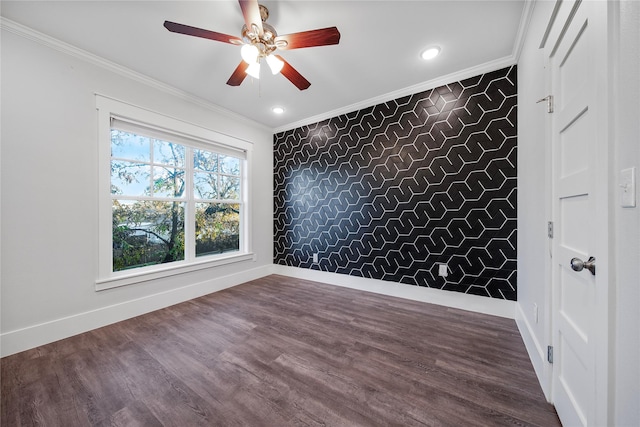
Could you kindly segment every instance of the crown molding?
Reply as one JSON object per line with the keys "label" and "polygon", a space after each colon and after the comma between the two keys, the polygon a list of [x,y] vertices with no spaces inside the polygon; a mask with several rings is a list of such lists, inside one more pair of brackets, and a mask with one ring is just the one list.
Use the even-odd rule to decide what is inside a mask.
{"label": "crown molding", "polygon": [[535,5],[536,0],[526,0],[521,16],[520,22],[517,33],[515,42],[513,48],[512,55],[515,59],[516,64],[518,62],[524,45],[525,38],[529,28]]}
{"label": "crown molding", "polygon": [[518,30],[511,54],[502,58],[433,79],[428,81],[391,92],[318,115],[309,117],[298,121],[282,125],[272,130],[276,133],[315,123],[355,111],[383,103],[409,95],[433,89],[437,87],[496,70],[516,64],[519,60],[533,12],[536,0],[526,0],[521,16]]}
{"label": "crown molding", "polygon": [[284,131],[315,123],[335,117],[370,107],[397,99],[406,96],[426,91],[441,86],[504,68],[516,64],[516,59],[513,54],[508,56],[459,71],[438,77],[434,79],[391,92],[356,103],[298,121],[283,125],[273,129],[274,134]]}
{"label": "crown molding", "polygon": [[452,73],[430,80],[371,98],[346,106],[273,128],[226,109],[194,95],[86,51],[6,18],[0,16],[0,28],[50,48],[85,61],[110,71],[172,95],[219,114],[260,128],[264,130],[276,133],[315,123],[417,93],[513,65],[518,62],[526,34],[532,15],[536,0],[526,0],[521,16],[518,31],[511,54],[502,58]]}
{"label": "crown molding", "polygon": [[14,34],[47,47],[97,66],[148,86],[184,100],[221,115],[271,132],[273,129],[263,124],[226,109],[201,98],[118,64],[45,34],[6,18],[0,16],[0,28]]}

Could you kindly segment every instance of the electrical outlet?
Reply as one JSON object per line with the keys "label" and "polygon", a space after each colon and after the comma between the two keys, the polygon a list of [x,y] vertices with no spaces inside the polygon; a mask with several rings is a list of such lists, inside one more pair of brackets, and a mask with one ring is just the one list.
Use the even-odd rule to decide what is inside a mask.
{"label": "electrical outlet", "polygon": [[319,254],[315,253],[313,255],[313,263],[318,263],[318,255]]}
{"label": "electrical outlet", "polygon": [[439,264],[439,268],[438,272],[439,276],[443,277],[447,277],[448,275],[448,268],[446,263],[442,264]]}

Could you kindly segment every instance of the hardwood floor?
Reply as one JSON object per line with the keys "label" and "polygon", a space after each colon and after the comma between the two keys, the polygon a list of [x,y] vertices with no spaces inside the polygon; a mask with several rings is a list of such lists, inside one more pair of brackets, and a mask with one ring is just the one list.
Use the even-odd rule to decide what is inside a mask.
{"label": "hardwood floor", "polygon": [[560,426],[554,410],[544,399],[514,321],[506,319],[274,275],[5,358],[1,362],[2,398],[1,426],[7,426],[241,426],[498,426],[507,425]]}

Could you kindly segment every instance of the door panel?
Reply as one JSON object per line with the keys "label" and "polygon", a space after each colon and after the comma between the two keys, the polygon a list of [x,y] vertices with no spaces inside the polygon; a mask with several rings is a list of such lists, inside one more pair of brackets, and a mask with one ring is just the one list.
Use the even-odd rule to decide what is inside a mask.
{"label": "door panel", "polygon": [[594,423],[595,392],[593,323],[596,279],[587,269],[577,273],[571,267],[571,259],[575,257],[585,261],[596,251],[594,236],[596,200],[594,196],[595,170],[594,147],[597,142],[596,119],[593,113],[592,96],[595,80],[593,69],[594,56],[591,47],[593,32],[588,17],[592,2],[575,3],[574,14],[568,14],[569,22],[557,33],[559,38],[554,44],[555,48],[550,57],[552,91],[555,97],[556,110],[552,119],[552,139],[554,214],[558,231],[553,251],[554,305],[553,325],[554,331],[554,358],[552,398],[562,422],[567,426],[588,426]]}
{"label": "door panel", "polygon": [[[582,172],[583,176],[587,171],[587,159],[588,153],[585,149],[585,142],[589,137],[589,117],[588,110],[584,111],[572,111],[568,110],[575,105],[570,105],[563,110],[563,113],[570,112],[564,120],[574,119],[566,129],[562,130],[559,149],[561,178],[569,177],[574,174]],[[559,121],[563,122],[563,117],[559,117]],[[579,100],[584,102],[587,100]],[[578,104],[578,108],[582,105]]]}
{"label": "door panel", "polygon": [[[588,247],[589,234],[583,231],[588,229],[589,224],[587,215],[583,215],[589,207],[589,202],[588,195],[582,195],[576,196],[561,196],[562,202],[559,218],[563,226],[560,230],[559,238],[561,242],[562,247],[570,250],[577,251],[582,255],[581,248]],[[569,276],[577,276],[573,274]]]}
{"label": "door panel", "polygon": [[585,31],[587,27],[587,23],[585,21],[583,26],[572,26],[565,35],[564,39],[571,42],[560,45],[556,54],[561,62],[558,76],[561,89],[559,93],[560,98],[566,102],[571,102],[573,96],[579,95],[581,88],[585,87],[588,83],[587,73],[584,71],[588,69],[588,43]]}

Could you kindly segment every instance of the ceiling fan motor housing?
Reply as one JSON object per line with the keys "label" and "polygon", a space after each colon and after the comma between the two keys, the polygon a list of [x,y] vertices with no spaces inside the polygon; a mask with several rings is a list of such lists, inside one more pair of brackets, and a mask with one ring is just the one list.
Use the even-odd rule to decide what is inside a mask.
{"label": "ceiling fan motor housing", "polygon": [[260,35],[258,27],[252,24],[251,30],[244,24],[242,28],[242,37],[245,43],[255,45],[260,52],[260,57],[265,57],[272,53],[279,47],[286,47],[287,41],[281,40],[276,43],[275,40],[277,33],[274,27],[265,22],[269,16],[269,11],[265,6],[259,5],[261,19],[263,28],[262,35]]}
{"label": "ceiling fan motor housing", "polygon": [[259,8],[261,19],[263,23],[268,19],[269,15],[269,13],[268,8],[263,5],[258,4]]}

